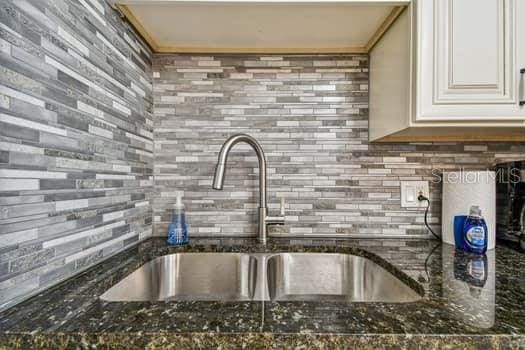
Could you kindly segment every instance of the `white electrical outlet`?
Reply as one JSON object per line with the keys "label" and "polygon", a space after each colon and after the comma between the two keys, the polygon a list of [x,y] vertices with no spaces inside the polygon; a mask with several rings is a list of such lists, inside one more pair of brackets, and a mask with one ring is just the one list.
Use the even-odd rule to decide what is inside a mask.
{"label": "white electrical outlet", "polygon": [[421,194],[429,199],[429,186],[428,181],[401,181],[401,207],[423,207],[427,205],[426,201],[419,201],[418,198],[419,194]]}

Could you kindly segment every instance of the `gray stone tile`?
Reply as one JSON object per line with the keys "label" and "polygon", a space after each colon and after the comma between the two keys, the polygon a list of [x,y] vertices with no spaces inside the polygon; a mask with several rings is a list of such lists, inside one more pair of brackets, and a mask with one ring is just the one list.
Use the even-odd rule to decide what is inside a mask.
{"label": "gray stone tile", "polygon": [[[237,145],[230,156],[224,190],[219,192],[211,190],[211,181],[218,152],[226,138],[235,133],[247,133],[257,138],[266,152],[268,164],[269,206],[272,211],[278,211],[278,196],[287,197],[288,220],[284,227],[271,227],[272,232],[323,235],[389,234],[410,235],[428,233],[421,222],[422,210],[407,210],[400,207],[399,180],[432,180],[432,168],[473,166],[484,169],[499,158],[510,157],[525,153],[525,145],[509,144],[414,143],[398,144],[368,144],[368,57],[364,55],[312,55],[272,56],[276,63],[256,55],[221,55],[213,56],[187,55],[161,55],[153,57],[153,81],[155,152],[155,190],[153,213],[155,235],[165,236],[177,192],[184,191],[190,234],[217,236],[236,235],[240,233],[255,234],[257,199],[257,162],[251,148]],[[440,213],[440,186],[431,186],[432,205],[429,219],[439,229]]]}
{"label": "gray stone tile", "polygon": [[[80,262],[73,260],[66,264],[66,259],[89,247],[92,255],[101,257],[116,252],[104,245],[104,239],[111,239],[111,231],[105,236],[95,231],[92,238],[89,231],[102,223],[105,213],[123,210],[123,202],[128,208],[119,219],[125,221],[114,233],[115,247],[122,249],[135,243],[130,234],[145,238],[151,231],[151,208],[144,191],[152,191],[152,183],[139,181],[153,172],[152,140],[142,136],[152,134],[152,101],[150,51],[134,32],[107,3],[103,3],[106,26],[96,26],[91,12],[79,3],[69,0],[16,1],[8,0],[0,2],[0,31],[2,54],[0,60],[0,113],[18,118],[23,123],[12,123],[5,117],[0,124],[0,166],[10,170],[11,178],[1,177],[0,203],[4,206],[0,212],[0,275],[0,305],[12,300],[21,300],[35,290],[47,287],[75,273],[79,267],[87,267],[98,259],[81,258]],[[113,140],[90,131],[95,127],[114,135]],[[70,242],[46,248],[46,243],[58,238]],[[26,177],[26,173],[15,170],[38,170],[33,178]],[[65,239],[83,231],[87,232],[82,239]],[[135,209],[135,203],[143,203],[140,208]]]}

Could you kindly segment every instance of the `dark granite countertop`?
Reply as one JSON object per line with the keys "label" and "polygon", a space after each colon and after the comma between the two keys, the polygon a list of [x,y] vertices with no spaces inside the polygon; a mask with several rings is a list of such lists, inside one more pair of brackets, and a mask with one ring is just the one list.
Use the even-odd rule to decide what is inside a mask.
{"label": "dark granite countertop", "polygon": [[[431,240],[295,240],[273,239],[266,248],[247,240],[194,239],[189,247],[167,247],[163,239],[154,238],[143,242],[68,280],[0,314],[0,348],[88,348],[92,345],[98,348],[224,348],[277,348],[288,347],[311,348],[358,347],[379,348],[445,347],[478,348],[525,348],[525,256],[505,247],[499,247],[482,258],[473,258]],[[103,302],[98,298],[101,294],[144,263],[156,257],[171,253],[188,251],[269,252],[300,251],[350,253],[367,257],[388,270],[424,296],[420,301],[409,303],[281,302],[220,302],[204,301],[132,302]]]}

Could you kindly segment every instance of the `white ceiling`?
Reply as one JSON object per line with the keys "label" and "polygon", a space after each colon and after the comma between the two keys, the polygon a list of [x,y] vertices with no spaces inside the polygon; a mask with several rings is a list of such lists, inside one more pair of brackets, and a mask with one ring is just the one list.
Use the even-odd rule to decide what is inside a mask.
{"label": "white ceiling", "polygon": [[276,0],[243,1],[239,0],[222,1],[182,0],[114,0],[123,12],[156,51],[161,52],[345,52],[355,52],[366,51],[366,47],[370,40],[397,6],[404,4],[408,1],[365,0],[305,1],[289,0],[284,2]]}

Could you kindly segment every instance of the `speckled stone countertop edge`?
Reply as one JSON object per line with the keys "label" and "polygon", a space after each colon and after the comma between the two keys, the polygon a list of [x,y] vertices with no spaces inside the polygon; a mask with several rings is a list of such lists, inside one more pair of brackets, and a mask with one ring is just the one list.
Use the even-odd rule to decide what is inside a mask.
{"label": "speckled stone countertop edge", "polygon": [[209,333],[179,333],[175,334],[163,332],[147,333],[138,332],[130,333],[80,333],[56,333],[51,335],[42,333],[26,334],[0,335],[0,349],[73,349],[84,348],[111,349],[152,349],[196,349],[219,348],[224,350],[244,348],[251,349],[339,349],[348,348],[371,349],[463,349],[522,349],[525,345],[525,336],[507,335],[454,335],[370,334],[275,334],[270,332],[248,333],[227,333],[223,334]]}

